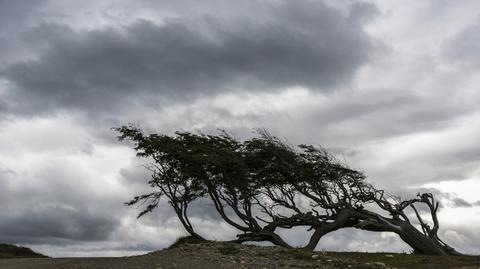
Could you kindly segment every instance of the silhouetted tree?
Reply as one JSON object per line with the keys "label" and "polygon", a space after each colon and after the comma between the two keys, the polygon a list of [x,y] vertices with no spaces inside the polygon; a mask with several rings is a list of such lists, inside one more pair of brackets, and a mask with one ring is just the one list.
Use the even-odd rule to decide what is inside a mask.
{"label": "silhouetted tree", "polygon": [[[437,216],[438,204],[431,193],[419,194],[416,198],[403,201],[367,183],[363,173],[352,169],[340,162],[325,149],[309,145],[291,146],[263,130],[259,131],[257,137],[242,142],[223,132],[219,135],[209,135],[177,132],[172,136],[155,134],[145,135],[137,128],[130,126],[115,128],[120,133],[119,140],[133,140],[138,157],[149,157],[154,161],[146,166],[153,172],[149,183],[154,192],[135,197],[128,204],[146,203],[139,217],[157,207],[162,197],[166,197],[187,231],[196,238],[202,238],[194,229],[188,217],[188,205],[198,199],[210,199],[216,210],[224,221],[242,232],[231,242],[268,241],[280,246],[291,247],[276,233],[279,228],[307,227],[314,232],[304,249],[313,250],[324,235],[342,228],[352,227],[364,230],[395,233],[414,249],[414,253],[436,255],[459,254],[437,236],[439,225]],[[427,207],[431,220],[431,226],[427,223],[418,209],[419,204]]]}

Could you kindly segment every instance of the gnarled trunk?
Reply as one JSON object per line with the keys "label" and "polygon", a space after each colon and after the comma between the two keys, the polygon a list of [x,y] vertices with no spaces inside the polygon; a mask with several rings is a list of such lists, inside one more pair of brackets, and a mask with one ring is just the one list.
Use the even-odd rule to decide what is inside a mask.
{"label": "gnarled trunk", "polygon": [[451,247],[442,242],[440,239],[427,237],[412,225],[409,223],[405,222],[400,225],[401,229],[397,233],[403,241],[409,245],[413,249],[415,254],[434,255],[462,255]]}
{"label": "gnarled trunk", "polygon": [[255,242],[268,241],[274,244],[275,245],[287,248],[291,248],[291,246],[287,243],[278,235],[273,232],[266,230],[263,230],[255,232],[241,234],[237,235],[238,239],[230,241],[228,242],[237,243],[241,243],[250,241],[251,242]]}
{"label": "gnarled trunk", "polygon": [[366,210],[359,211],[344,209],[337,216],[335,221],[318,225],[311,237],[309,242],[303,249],[313,251],[322,237],[327,234],[342,228],[352,227],[368,231],[381,232],[391,232],[396,233],[406,243],[412,248],[415,254],[434,255],[462,255],[439,239],[436,235],[428,235],[421,232],[409,222],[396,218],[386,218],[373,212]]}
{"label": "gnarled trunk", "polygon": [[323,223],[314,228],[315,229],[308,243],[303,249],[310,251],[313,251],[317,245],[320,239],[325,235],[329,233],[337,230],[346,226],[348,226],[347,223],[352,215],[352,212],[349,210],[342,210],[338,215],[335,221],[330,223]]}
{"label": "gnarled trunk", "polygon": [[356,212],[355,216],[359,218],[358,223],[352,226],[356,228],[369,231],[382,232],[391,232],[395,233],[406,243],[412,248],[415,254],[434,255],[462,255],[443,242],[436,236],[430,237],[420,231],[414,226],[410,222],[398,219],[384,218],[374,213],[365,210],[361,212]]}

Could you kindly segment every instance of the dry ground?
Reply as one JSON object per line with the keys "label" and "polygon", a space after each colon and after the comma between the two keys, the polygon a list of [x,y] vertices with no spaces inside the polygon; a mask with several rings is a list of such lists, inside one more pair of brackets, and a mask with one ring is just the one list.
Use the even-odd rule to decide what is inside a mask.
{"label": "dry ground", "polygon": [[117,269],[132,268],[153,269],[188,268],[298,268],[362,268],[366,269],[371,268],[460,268],[464,269],[471,268],[480,269],[480,257],[446,257],[420,256],[404,254],[370,253],[334,252],[308,252],[299,250],[285,249],[277,247],[262,247],[241,245],[225,243],[217,243],[210,242],[198,244],[181,244],[174,247],[140,256],[112,258],[33,258],[11,259],[0,259],[0,269],[44,269],[48,268],[59,269],[104,269],[113,268]]}

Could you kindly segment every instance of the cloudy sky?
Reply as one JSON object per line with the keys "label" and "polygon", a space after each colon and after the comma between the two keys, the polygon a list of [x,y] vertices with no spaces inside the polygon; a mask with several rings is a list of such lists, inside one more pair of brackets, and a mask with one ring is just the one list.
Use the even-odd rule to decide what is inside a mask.
{"label": "cloudy sky", "polygon": [[[132,122],[149,131],[171,133],[177,130],[213,132],[219,127],[243,138],[251,136],[253,128],[264,127],[295,144],[307,143],[325,146],[368,175],[371,182],[394,193],[415,194],[418,189],[428,189],[438,194],[442,201],[440,237],[462,252],[480,254],[480,194],[480,89],[480,3],[475,0],[433,0],[307,1],[267,0],[263,1],[189,0],[102,0],[0,0],[0,241],[25,245],[51,256],[83,256],[132,255],[165,247],[185,233],[167,205],[162,206],[152,215],[136,220],[138,210],[122,205],[134,195],[144,191],[148,174],[128,144],[119,143],[111,128]],[[344,230],[323,238],[318,249],[410,251],[408,247],[394,235]],[[213,239],[229,239],[235,232],[210,214],[211,204],[202,204],[195,209],[194,223]],[[300,244],[306,239],[302,234],[284,234],[292,244]]]}

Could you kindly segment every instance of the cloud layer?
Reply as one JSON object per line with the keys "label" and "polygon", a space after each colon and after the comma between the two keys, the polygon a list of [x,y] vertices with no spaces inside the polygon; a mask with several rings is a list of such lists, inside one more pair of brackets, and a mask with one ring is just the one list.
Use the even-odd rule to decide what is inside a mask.
{"label": "cloud layer", "polygon": [[166,19],[159,24],[146,20],[139,20],[128,25],[115,28],[111,27],[99,30],[74,30],[67,26],[44,22],[30,30],[23,38],[44,47],[34,59],[9,65],[0,74],[13,85],[6,97],[11,103],[8,110],[18,113],[36,114],[40,112],[62,109],[113,113],[132,103],[139,102],[143,105],[153,98],[163,104],[167,101],[190,101],[201,96],[211,95],[219,92],[244,90],[251,91],[276,91],[294,86],[304,86],[316,91],[331,91],[340,84],[347,84],[359,67],[367,62],[375,45],[363,29],[363,23],[376,12],[374,6],[367,4],[357,4],[344,14],[320,1],[314,2],[305,1],[298,5],[288,2],[272,5],[260,4],[263,16],[259,18],[242,17],[233,19],[218,18],[206,15],[195,18]]}
{"label": "cloud layer", "polygon": [[[212,133],[221,127],[242,138],[249,137],[253,128],[264,127],[296,144],[302,143],[319,144],[329,148],[352,166],[366,172],[373,183],[404,196],[415,195],[419,187],[437,192],[443,204],[440,214],[442,237],[461,251],[480,254],[478,235],[473,228],[480,226],[478,197],[474,190],[480,188],[480,147],[477,142],[480,94],[476,86],[480,83],[478,45],[480,38],[477,1],[463,0],[461,5],[440,1],[406,1],[372,0],[363,2],[258,0],[230,2],[220,0],[192,1],[102,1],[86,0],[81,3],[61,0],[29,1],[0,1],[0,194],[0,241],[25,244],[53,256],[87,256],[136,254],[164,247],[184,233],[168,205],[161,206],[155,213],[140,220],[135,219],[137,211],[122,204],[134,195],[146,190],[147,173],[128,145],[118,143],[110,127],[133,122],[151,131],[199,130]],[[319,247],[329,249],[409,251],[397,237],[347,230],[327,236]],[[199,204],[193,209],[195,225],[215,239],[228,239],[234,232],[212,215],[208,204]],[[286,240],[301,245],[305,239],[285,231]],[[373,249],[366,241],[378,242]]]}

